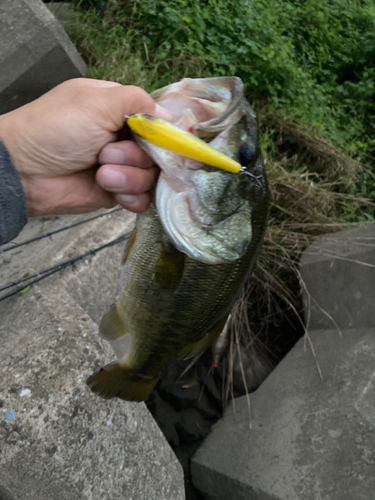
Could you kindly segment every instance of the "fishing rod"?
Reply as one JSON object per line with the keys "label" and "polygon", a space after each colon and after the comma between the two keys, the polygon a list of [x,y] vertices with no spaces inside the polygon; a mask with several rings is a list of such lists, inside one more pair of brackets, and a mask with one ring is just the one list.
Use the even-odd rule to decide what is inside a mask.
{"label": "fishing rod", "polygon": [[104,216],[110,215],[124,209],[121,207],[113,210],[109,212],[103,213],[85,220],[74,223],[68,226],[63,227],[63,228],[46,233],[40,236],[29,239],[24,241],[20,243],[16,243],[4,248],[0,248],[0,255],[6,252],[17,248],[22,246],[42,239],[53,235],[58,233],[80,225],[91,221]]}
{"label": "fishing rod", "polygon": [[67,260],[58,264],[45,269],[31,275],[12,282],[0,287],[0,291],[1,290],[7,289],[20,283],[21,282],[29,280],[34,277],[38,278],[24,285],[1,297],[0,298],[0,302],[16,294],[25,289],[25,288],[34,284],[63,269],[68,266],[72,265],[90,255],[92,255],[101,250],[117,244],[122,242],[129,238],[131,231],[107,243],[89,251]]}

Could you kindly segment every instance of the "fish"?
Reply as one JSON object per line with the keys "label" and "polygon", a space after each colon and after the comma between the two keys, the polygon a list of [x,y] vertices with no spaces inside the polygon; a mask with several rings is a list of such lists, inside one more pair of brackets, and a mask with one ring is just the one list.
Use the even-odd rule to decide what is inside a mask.
{"label": "fish", "polygon": [[164,368],[173,358],[189,358],[204,351],[216,341],[226,324],[232,307],[255,265],[267,224],[269,201],[269,190],[259,142],[256,115],[244,96],[243,82],[237,76],[195,79],[185,78],[151,93],[155,101],[173,114],[175,126],[198,137],[217,150],[241,164],[241,172],[233,173],[222,170],[151,143],[135,133],[135,140],[154,160],[161,170],[151,205],[145,212],[137,215],[135,228],[127,242],[119,284],[119,294],[102,319],[99,328],[100,335],[109,341],[117,354],[118,360],[102,368],[87,379],[87,384],[93,392],[105,398],[117,397],[129,401],[143,401],[147,398],[157,383]]}

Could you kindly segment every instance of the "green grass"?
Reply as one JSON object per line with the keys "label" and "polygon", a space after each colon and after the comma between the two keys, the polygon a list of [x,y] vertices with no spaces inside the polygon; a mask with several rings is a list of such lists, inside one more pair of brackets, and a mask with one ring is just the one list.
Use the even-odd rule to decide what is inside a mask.
{"label": "green grass", "polygon": [[369,155],[374,157],[375,135],[375,7],[371,0],[244,0],[240,2],[233,0],[145,0],[139,1],[111,0],[107,2],[75,2],[81,5],[97,5],[101,9],[89,8],[85,13],[75,40],[90,61],[90,74],[116,79],[125,83],[142,82],[148,91],[177,80],[184,76],[204,76],[237,75],[243,78],[249,97],[256,102],[267,101],[272,107],[283,108],[289,115],[305,124],[313,125],[318,133],[352,155],[370,161]]}

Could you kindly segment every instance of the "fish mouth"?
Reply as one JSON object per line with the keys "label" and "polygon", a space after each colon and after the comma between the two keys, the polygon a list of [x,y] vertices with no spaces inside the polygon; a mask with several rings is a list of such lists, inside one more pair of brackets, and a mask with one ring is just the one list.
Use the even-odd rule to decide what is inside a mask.
{"label": "fish mouth", "polygon": [[[218,264],[231,262],[240,258],[246,250],[251,239],[251,215],[237,194],[230,186],[237,186],[237,175],[210,167],[203,157],[197,156],[192,159],[141,139],[137,138],[138,142],[153,158],[161,168],[161,172],[156,189],[155,202],[164,229],[178,250],[192,258],[208,264]],[[151,94],[157,103],[170,111],[175,116],[174,125],[183,131],[188,132],[205,141],[213,148],[233,160],[236,156],[236,141],[232,137],[232,133],[242,120],[245,101],[242,82],[237,76],[205,79],[184,79],[180,82],[170,85]],[[222,198],[226,198],[234,203],[226,203]]]}
{"label": "fish mouth", "polygon": [[218,78],[196,79],[185,78],[178,82],[154,91],[151,95],[159,105],[169,110],[175,117],[175,125],[183,130],[189,131],[198,137],[203,138],[214,136],[241,119],[242,114],[240,108],[244,100],[242,79],[235,77],[220,77]]}

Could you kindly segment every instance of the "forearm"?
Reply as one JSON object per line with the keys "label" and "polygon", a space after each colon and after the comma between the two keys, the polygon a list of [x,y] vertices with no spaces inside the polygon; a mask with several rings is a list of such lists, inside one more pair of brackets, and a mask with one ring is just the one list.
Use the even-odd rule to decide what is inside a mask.
{"label": "forearm", "polygon": [[8,152],[0,138],[0,245],[7,243],[17,236],[27,222],[26,201],[20,179],[15,168]]}

